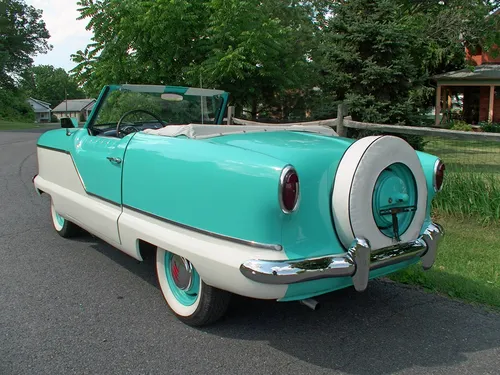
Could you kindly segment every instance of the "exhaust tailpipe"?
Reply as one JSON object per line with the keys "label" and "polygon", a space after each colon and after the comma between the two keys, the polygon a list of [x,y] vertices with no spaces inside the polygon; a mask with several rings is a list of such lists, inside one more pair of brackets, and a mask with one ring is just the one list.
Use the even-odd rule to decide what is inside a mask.
{"label": "exhaust tailpipe", "polygon": [[320,304],[314,299],[310,298],[306,299],[305,299],[298,301],[302,304],[306,306],[315,311],[319,309],[320,308]]}

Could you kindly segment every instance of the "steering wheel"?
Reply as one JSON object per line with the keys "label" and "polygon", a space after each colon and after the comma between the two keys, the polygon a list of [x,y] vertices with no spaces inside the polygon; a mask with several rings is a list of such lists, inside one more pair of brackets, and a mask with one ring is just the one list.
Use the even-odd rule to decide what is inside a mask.
{"label": "steering wheel", "polygon": [[159,122],[164,128],[166,125],[158,116],[151,112],[146,110],[140,109],[134,109],[136,110],[132,110],[128,111],[121,116],[117,124],[116,133],[119,138],[121,133],[129,134],[133,132],[134,130],[138,132],[138,129],[133,126],[128,126],[124,129],[129,129],[132,128],[133,130],[131,131],[125,131],[121,129],[122,125],[122,123],[125,117],[133,113],[139,112],[143,112],[150,115],[151,116]]}

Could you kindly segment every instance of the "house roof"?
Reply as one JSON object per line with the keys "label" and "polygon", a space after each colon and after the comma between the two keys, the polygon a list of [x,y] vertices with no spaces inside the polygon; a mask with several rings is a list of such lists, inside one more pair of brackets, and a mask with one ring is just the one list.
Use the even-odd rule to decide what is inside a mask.
{"label": "house roof", "polygon": [[482,64],[471,69],[467,68],[461,70],[449,72],[433,76],[433,78],[439,82],[458,81],[500,81],[500,64]]}
{"label": "house roof", "polygon": [[[76,99],[72,100],[63,101],[53,109],[53,112],[78,112],[83,110],[84,109],[91,109],[94,103],[95,103],[95,99]],[[67,108],[66,105],[66,101],[67,103]]]}
{"label": "house roof", "polygon": [[29,100],[33,101],[34,102],[35,102],[41,106],[46,108],[49,109],[50,109],[50,103],[45,102],[31,97],[29,97]]}

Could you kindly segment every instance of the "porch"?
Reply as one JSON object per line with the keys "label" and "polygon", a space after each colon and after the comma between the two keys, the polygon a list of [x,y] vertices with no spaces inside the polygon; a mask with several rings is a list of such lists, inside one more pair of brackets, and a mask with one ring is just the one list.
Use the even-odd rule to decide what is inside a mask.
{"label": "porch", "polygon": [[435,113],[435,125],[439,126],[454,119],[461,120],[473,125],[483,122],[500,122],[500,64],[486,64],[475,67],[473,70],[467,68],[461,70],[444,73],[433,77],[437,82]]}

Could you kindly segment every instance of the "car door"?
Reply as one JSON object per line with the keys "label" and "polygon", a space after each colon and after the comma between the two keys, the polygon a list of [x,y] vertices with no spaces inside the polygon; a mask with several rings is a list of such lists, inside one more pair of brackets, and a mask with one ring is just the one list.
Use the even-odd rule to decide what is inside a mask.
{"label": "car door", "polygon": [[121,243],[117,226],[117,222],[122,210],[122,172],[126,147],[133,136],[132,134],[123,138],[89,135],[87,131],[82,131],[74,133],[72,156],[87,195],[90,199],[89,204],[74,213],[75,218],[82,222],[98,235],[103,236],[109,241]]}

